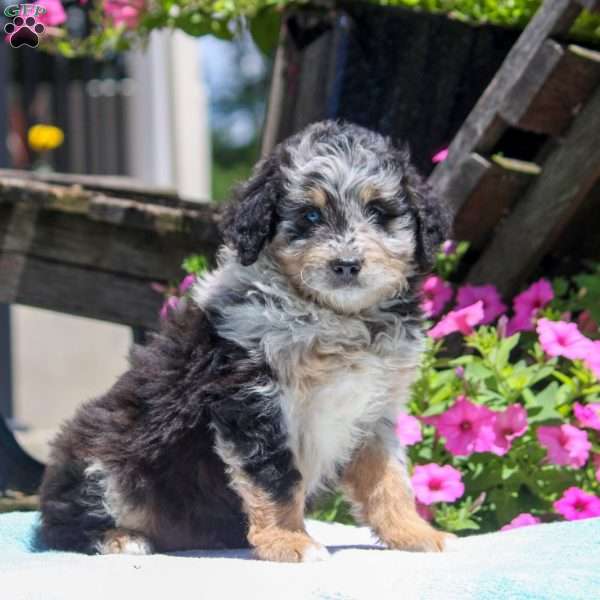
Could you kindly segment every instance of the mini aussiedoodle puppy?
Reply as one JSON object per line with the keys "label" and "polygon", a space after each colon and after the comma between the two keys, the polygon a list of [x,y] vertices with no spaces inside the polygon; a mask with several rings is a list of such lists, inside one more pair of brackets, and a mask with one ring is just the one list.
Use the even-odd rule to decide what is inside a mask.
{"label": "mini aussiedoodle puppy", "polygon": [[306,500],[325,486],[340,485],[358,515],[389,548],[435,551],[443,548],[445,536],[418,516],[393,426],[416,373],[423,342],[418,297],[419,278],[430,268],[438,245],[448,234],[450,216],[412,168],[406,151],[395,148],[387,138],[354,125],[325,122],[313,125],[278,146],[271,155],[257,165],[251,179],[240,188],[222,220],[225,244],[219,255],[218,268],[198,281],[191,299],[146,346],[133,349],[130,368],[106,395],[84,404],[56,439],[41,491],[41,540],[52,548],[103,553],[144,553],[199,548],[253,547],[259,558],[278,561],[309,561],[323,558],[328,552],[307,534],[303,519]]}

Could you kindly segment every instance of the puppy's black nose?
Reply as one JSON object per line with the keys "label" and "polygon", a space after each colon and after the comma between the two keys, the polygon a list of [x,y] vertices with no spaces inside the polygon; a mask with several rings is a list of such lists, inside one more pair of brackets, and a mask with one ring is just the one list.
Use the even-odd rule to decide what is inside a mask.
{"label": "puppy's black nose", "polygon": [[337,279],[343,282],[352,282],[357,276],[361,269],[361,262],[357,259],[334,259],[329,264],[331,269],[335,274]]}

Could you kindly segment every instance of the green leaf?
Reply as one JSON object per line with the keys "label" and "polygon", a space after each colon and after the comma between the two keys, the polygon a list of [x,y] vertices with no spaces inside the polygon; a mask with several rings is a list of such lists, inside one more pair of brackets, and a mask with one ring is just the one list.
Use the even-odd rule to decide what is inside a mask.
{"label": "green leaf", "polygon": [[472,362],[465,367],[465,376],[468,380],[475,381],[483,381],[493,376],[494,374],[492,370],[487,367],[480,361],[475,361],[477,362]]}
{"label": "green leaf", "polygon": [[279,12],[268,7],[259,12],[250,19],[250,31],[254,41],[261,51],[266,54],[271,54],[277,44],[281,22],[281,16]]}
{"label": "green leaf", "polygon": [[502,488],[493,489],[489,494],[489,499],[494,505],[497,518],[499,523],[507,523],[513,519],[518,514],[523,511],[516,492],[509,492]]}

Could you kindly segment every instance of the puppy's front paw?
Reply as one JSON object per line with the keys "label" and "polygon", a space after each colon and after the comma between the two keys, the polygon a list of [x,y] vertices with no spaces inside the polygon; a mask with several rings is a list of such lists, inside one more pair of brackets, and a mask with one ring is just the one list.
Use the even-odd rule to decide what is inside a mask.
{"label": "puppy's front paw", "polygon": [[394,549],[421,552],[440,552],[444,550],[446,542],[453,535],[436,530],[427,523],[423,522],[411,522],[400,525],[388,531],[381,532],[379,537],[390,549]]}
{"label": "puppy's front paw", "polygon": [[329,557],[329,553],[326,548],[313,540],[306,533],[300,532],[294,532],[277,529],[270,532],[264,532],[254,541],[256,554],[260,559],[279,562],[313,562],[325,560]]}

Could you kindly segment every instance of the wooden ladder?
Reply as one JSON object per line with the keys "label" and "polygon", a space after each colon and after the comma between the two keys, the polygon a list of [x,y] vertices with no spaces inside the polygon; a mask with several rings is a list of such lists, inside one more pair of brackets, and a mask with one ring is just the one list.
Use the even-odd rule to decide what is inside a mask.
{"label": "wooden ladder", "polygon": [[[469,240],[478,255],[466,278],[472,283],[494,283],[503,294],[513,294],[556,241],[583,204],[598,199],[598,182],[600,178],[600,53],[575,45],[563,45],[554,38],[566,34],[583,9],[600,11],[600,0],[546,0],[510,51],[501,67],[450,145],[448,158],[437,166],[429,181],[443,198],[449,201],[455,213],[455,238]],[[495,155],[495,149],[504,134],[511,128],[548,137],[532,163]]]}

